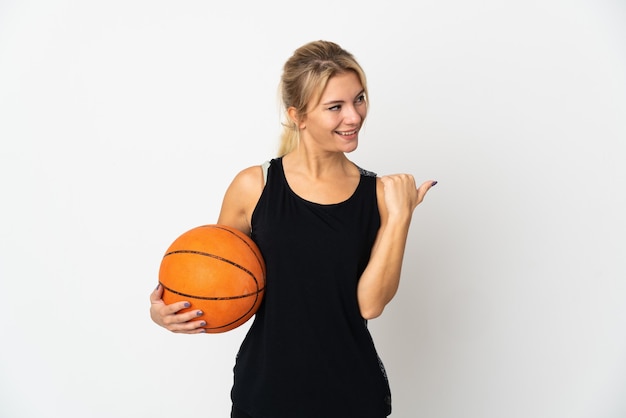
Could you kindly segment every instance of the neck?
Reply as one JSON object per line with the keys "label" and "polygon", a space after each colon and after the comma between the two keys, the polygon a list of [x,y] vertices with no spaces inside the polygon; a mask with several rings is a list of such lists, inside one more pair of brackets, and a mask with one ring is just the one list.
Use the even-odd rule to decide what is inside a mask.
{"label": "neck", "polygon": [[339,171],[347,174],[354,169],[354,165],[350,162],[344,153],[340,152],[312,152],[304,147],[300,146],[283,157],[283,161],[286,169],[300,172],[308,177],[319,178],[328,175],[334,175]]}

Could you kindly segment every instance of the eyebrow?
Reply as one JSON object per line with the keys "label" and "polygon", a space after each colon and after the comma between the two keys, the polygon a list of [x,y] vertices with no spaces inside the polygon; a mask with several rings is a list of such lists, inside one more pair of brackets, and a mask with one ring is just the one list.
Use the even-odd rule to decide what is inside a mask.
{"label": "eyebrow", "polygon": [[[333,100],[331,101],[322,103],[323,106],[341,104],[345,102],[344,100]],[[365,90],[363,88],[360,92],[355,95],[355,99],[356,98],[364,94],[365,92]]]}

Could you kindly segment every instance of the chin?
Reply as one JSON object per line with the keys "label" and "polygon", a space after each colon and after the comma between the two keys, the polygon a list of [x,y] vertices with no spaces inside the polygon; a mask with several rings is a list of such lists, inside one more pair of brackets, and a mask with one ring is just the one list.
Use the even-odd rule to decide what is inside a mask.
{"label": "chin", "polygon": [[354,139],[346,143],[341,144],[340,148],[342,152],[346,153],[350,153],[354,151],[358,148],[358,139]]}

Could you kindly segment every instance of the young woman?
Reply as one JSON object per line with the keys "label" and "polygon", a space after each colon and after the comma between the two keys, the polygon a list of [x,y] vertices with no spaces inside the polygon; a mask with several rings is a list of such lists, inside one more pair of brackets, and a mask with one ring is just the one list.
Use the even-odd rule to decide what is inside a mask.
{"label": "young woman", "polygon": [[[333,42],[315,41],[300,47],[284,65],[281,87],[285,121],[279,156],[267,164],[246,168],[235,177],[225,194],[218,223],[231,226],[251,235],[262,251],[267,267],[267,284],[264,300],[237,354],[232,392],[233,417],[270,418],[382,418],[391,414],[391,397],[386,374],[367,327],[367,320],[378,317],[395,294],[398,287],[405,246],[413,211],[436,181],[426,181],[417,187],[412,175],[402,174],[377,177],[374,173],[361,169],[347,158],[346,154],[355,151],[368,108],[366,79],[363,70],[351,54]],[[160,286],[151,295],[151,318],[158,324],[173,332],[200,333],[203,329],[195,311],[178,314],[186,302],[164,305]]]}

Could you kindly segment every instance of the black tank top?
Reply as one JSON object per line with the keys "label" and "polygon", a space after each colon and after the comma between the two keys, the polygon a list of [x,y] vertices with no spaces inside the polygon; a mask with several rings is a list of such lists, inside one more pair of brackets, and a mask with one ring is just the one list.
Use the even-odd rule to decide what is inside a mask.
{"label": "black tank top", "polygon": [[256,418],[381,418],[391,413],[391,398],[387,378],[364,319],[360,315],[356,294],[357,282],[367,264],[380,223],[376,194],[376,176],[362,169],[359,185],[351,197],[342,203],[325,205],[304,200],[290,189],[285,177],[281,159],[274,159],[269,167],[266,185],[252,216],[252,237],[259,246],[267,266],[267,282],[264,300],[240,348],[234,369],[233,404]]}

